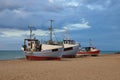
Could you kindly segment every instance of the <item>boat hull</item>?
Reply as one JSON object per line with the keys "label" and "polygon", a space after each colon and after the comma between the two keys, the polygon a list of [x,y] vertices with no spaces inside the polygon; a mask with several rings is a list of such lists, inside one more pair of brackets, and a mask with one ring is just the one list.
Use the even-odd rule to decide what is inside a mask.
{"label": "boat hull", "polygon": [[53,52],[49,51],[45,51],[33,52],[26,51],[24,52],[27,60],[61,60],[62,54],[62,47],[60,51]]}
{"label": "boat hull", "polygon": [[100,53],[100,50],[95,50],[97,51],[79,51],[78,54],[85,55],[94,55],[92,56],[97,55]]}
{"label": "boat hull", "polygon": [[26,59],[29,60],[61,60],[61,57],[50,57],[38,56],[32,56],[26,55]]}
{"label": "boat hull", "polygon": [[64,58],[75,58],[77,53],[79,50],[79,45],[74,45],[76,46],[73,46],[71,50],[64,50],[62,56]]}

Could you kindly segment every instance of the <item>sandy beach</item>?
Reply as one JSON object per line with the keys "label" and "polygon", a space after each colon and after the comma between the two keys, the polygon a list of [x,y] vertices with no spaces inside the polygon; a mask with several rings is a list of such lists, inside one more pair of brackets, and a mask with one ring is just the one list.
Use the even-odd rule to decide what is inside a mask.
{"label": "sandy beach", "polygon": [[120,80],[120,54],[108,54],[104,55],[101,55],[97,57],[90,57],[92,56],[84,57],[79,57],[79,56],[76,58],[64,58],[60,61],[53,61],[55,60],[49,61],[29,61],[24,59],[18,60],[14,60],[0,61],[0,80]]}

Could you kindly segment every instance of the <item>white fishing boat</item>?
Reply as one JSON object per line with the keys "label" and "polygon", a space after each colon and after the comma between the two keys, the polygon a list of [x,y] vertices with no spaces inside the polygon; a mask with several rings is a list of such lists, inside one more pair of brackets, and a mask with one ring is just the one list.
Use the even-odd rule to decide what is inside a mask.
{"label": "white fishing boat", "polygon": [[64,40],[63,43],[64,47],[64,51],[63,52],[62,57],[69,58],[75,58],[77,53],[79,50],[79,44],[76,43],[72,40]]}
{"label": "white fishing boat", "polygon": [[70,39],[69,36],[68,32],[67,31],[66,29],[66,35],[64,40],[63,41],[64,50],[62,56],[62,57],[67,58],[75,58],[77,53],[79,50],[79,45],[81,45],[75,42],[75,41]]}
{"label": "white fishing boat", "polygon": [[39,40],[37,39],[32,38],[33,33],[32,35],[32,30],[30,27],[30,38],[28,39],[24,39],[24,44],[22,48],[22,50],[23,50],[26,57],[26,59],[31,60],[52,60],[50,59],[60,60],[62,56],[63,48],[63,46],[55,45],[52,44],[52,19],[51,21],[51,25],[49,29],[50,30],[50,34],[51,36],[50,37],[49,44],[41,44]]}

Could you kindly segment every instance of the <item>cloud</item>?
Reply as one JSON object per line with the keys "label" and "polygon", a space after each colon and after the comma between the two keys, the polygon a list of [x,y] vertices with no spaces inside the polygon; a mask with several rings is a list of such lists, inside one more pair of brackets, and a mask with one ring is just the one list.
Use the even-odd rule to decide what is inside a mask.
{"label": "cloud", "polygon": [[0,11],[8,9],[9,10],[19,9],[21,7],[19,3],[20,0],[0,0]]}
{"label": "cloud", "polygon": [[100,5],[88,5],[86,6],[88,9],[95,10],[104,10],[106,8],[104,6]]}
{"label": "cloud", "polygon": [[79,6],[80,5],[79,1],[73,0],[68,0],[70,1],[66,0],[48,0],[49,3],[51,3],[51,5],[57,5],[54,7],[59,6],[63,8],[74,8]]}
{"label": "cloud", "polygon": [[21,17],[24,18],[29,16],[29,13],[23,10],[13,10],[13,12],[17,17]]}
{"label": "cloud", "polygon": [[[54,29],[55,34],[56,33],[63,32],[67,29],[70,30],[79,30],[88,29],[92,27],[90,26],[89,25],[87,21],[85,21],[84,17],[82,20],[81,18],[82,22],[80,23],[75,23],[71,24],[71,23],[60,28],[58,28]],[[26,35],[29,35],[29,30],[25,30],[15,29],[5,28],[1,28],[0,31],[0,36],[3,37],[22,37]],[[37,30],[33,30],[33,34],[35,34],[37,36],[48,36],[49,35],[49,31],[47,30],[39,29],[35,29]]]}
{"label": "cloud", "polygon": [[49,3],[54,3],[54,0],[48,0]]}
{"label": "cloud", "polygon": [[92,0],[91,2],[87,1],[84,3],[84,6],[91,10],[98,10],[102,11],[103,10],[109,9],[109,7],[112,3],[111,0],[107,0],[103,1],[98,0],[96,1]]}
{"label": "cloud", "polygon": [[55,34],[56,33],[63,32],[66,30],[62,29],[54,29]]}
{"label": "cloud", "polygon": [[83,17],[82,22],[83,23],[77,23],[69,24],[63,27],[64,29],[73,30],[79,30],[88,29],[92,27],[88,25],[90,24],[86,21],[85,20]]}
{"label": "cloud", "polygon": [[[3,37],[23,37],[25,35],[29,35],[29,30],[24,30],[12,29],[7,28],[3,29],[0,29],[0,33],[1,31],[0,36]],[[48,31],[43,31],[45,30],[36,29],[38,30],[34,30],[33,33],[34,34],[37,36],[47,36],[48,35]]]}
{"label": "cloud", "polygon": [[79,2],[73,1],[66,3],[66,6],[71,7],[78,7],[80,5]]}

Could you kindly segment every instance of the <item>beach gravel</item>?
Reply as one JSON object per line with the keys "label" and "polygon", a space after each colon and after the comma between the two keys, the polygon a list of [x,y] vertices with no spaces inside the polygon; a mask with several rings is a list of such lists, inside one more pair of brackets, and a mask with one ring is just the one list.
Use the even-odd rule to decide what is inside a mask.
{"label": "beach gravel", "polygon": [[0,80],[120,80],[120,54],[109,54],[107,55],[101,55],[96,57],[92,57],[90,56],[86,57],[68,58],[64,58],[60,61],[51,60],[47,61],[31,61],[24,59],[16,60],[12,60],[0,61]]}

